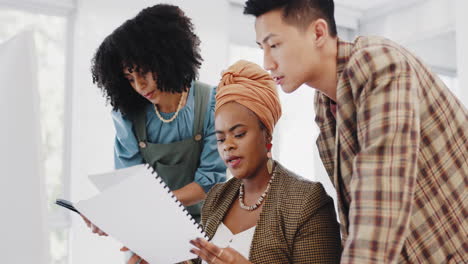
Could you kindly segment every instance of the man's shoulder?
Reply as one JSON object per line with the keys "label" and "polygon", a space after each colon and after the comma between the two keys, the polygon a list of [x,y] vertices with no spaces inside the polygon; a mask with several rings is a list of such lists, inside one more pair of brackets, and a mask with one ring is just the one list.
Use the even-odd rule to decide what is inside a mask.
{"label": "man's shoulder", "polygon": [[419,65],[418,60],[413,54],[400,45],[386,38],[375,36],[367,36],[363,37],[358,37],[354,42],[352,49],[349,53],[350,54],[344,67],[346,73],[351,74],[355,80],[360,80],[365,81],[374,76],[374,73],[379,73],[385,75],[391,72],[406,72],[409,67],[413,67]]}
{"label": "man's shoulder", "polygon": [[355,39],[353,43],[354,45],[354,50],[366,49],[376,47],[382,47],[397,48],[397,49],[401,48],[401,45],[391,40],[384,37],[378,36],[360,36]]}
{"label": "man's shoulder", "polygon": [[383,37],[375,36],[360,36],[355,39],[353,43],[353,47],[351,53],[350,62],[362,60],[369,62],[377,58],[386,60],[384,59],[396,60],[401,59],[408,58],[408,56],[412,57],[411,53],[399,44],[389,39]]}

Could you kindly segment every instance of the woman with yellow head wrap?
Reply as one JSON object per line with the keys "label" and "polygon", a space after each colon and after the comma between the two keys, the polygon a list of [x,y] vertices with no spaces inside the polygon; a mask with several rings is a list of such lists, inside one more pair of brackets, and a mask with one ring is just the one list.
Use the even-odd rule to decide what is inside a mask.
{"label": "woman with yellow head wrap", "polygon": [[190,241],[196,247],[191,251],[208,263],[339,263],[340,255],[340,235],[332,199],[326,194],[321,184],[308,181],[294,174],[278,163],[271,160],[271,142],[274,127],[281,116],[281,107],[275,83],[269,74],[256,64],[243,60],[237,62],[222,73],[222,78],[217,90],[215,112],[215,131],[218,142],[218,151],[234,178],[225,183],[216,185],[209,193],[202,209],[202,224],[210,242],[200,238]]}

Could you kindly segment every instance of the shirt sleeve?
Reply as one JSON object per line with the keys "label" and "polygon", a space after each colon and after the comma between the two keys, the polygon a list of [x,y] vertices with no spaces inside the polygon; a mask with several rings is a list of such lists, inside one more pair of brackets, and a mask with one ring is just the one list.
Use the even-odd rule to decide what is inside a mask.
{"label": "shirt sleeve", "polygon": [[411,64],[395,48],[381,46],[358,51],[349,62],[350,67],[343,72],[350,78],[356,102],[357,135],[360,149],[353,161],[354,166],[351,180],[349,184],[351,200],[349,211],[349,236],[345,243],[341,263],[396,263],[408,233],[417,173],[417,159],[420,142],[419,128],[418,85],[417,74]]}
{"label": "shirt sleeve", "polygon": [[222,160],[219,155],[217,148],[217,143],[214,130],[214,118],[215,100],[216,88],[212,88],[210,95],[210,99],[208,105],[208,109],[205,116],[204,125],[204,140],[203,149],[200,158],[200,164],[195,173],[194,180],[199,185],[207,192],[217,183],[224,182],[226,179],[226,168]]}
{"label": "shirt sleeve", "polygon": [[113,111],[112,116],[116,133],[114,147],[114,163],[115,169],[119,169],[128,167],[144,163],[143,158],[140,152],[137,142],[136,138],[133,132],[133,125],[131,121],[122,116],[121,112]]}

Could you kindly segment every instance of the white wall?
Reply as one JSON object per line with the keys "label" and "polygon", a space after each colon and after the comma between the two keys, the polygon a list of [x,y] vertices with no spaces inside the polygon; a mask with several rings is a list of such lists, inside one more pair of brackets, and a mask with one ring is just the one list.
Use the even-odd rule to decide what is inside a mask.
{"label": "white wall", "polygon": [[[100,92],[92,83],[90,72],[90,61],[96,49],[103,39],[127,19],[133,17],[143,8],[160,2],[142,0],[124,1],[102,0],[97,1],[79,0],[77,4],[74,50],[73,55],[74,59],[73,82],[72,153],[72,175],[71,184],[72,200],[85,199],[95,192],[88,182],[87,174],[109,170],[113,168],[113,150],[114,130],[110,115],[110,106],[105,107],[105,101]],[[227,18],[228,6],[227,1],[213,0],[205,0],[201,6],[199,1],[180,0],[164,1],[178,5],[193,19],[195,30],[202,41],[201,50],[204,61],[200,74],[200,80],[208,83],[215,84],[219,81],[219,72],[227,66],[228,42]],[[73,217],[71,244],[72,250],[71,263],[76,264],[103,263],[117,263],[121,262],[120,244],[109,238],[104,238],[93,235],[84,225],[80,219]]]}
{"label": "white wall", "polygon": [[461,100],[465,105],[468,109],[468,49],[467,51],[468,45],[468,17],[466,13],[468,9],[468,1],[464,0],[455,0],[456,16],[456,47],[457,69],[460,97]]}
{"label": "white wall", "polygon": [[461,0],[411,0],[407,5],[402,8],[388,10],[380,10],[381,14],[377,15],[371,12],[366,12],[362,18],[359,28],[359,35],[378,35],[387,37],[406,47],[417,55],[434,70],[438,73],[458,78],[457,96],[464,105],[468,107],[468,89],[464,88],[468,85],[468,53],[466,48],[468,44],[468,32],[466,11],[468,7],[467,1]]}
{"label": "white wall", "polygon": [[362,18],[359,29],[359,35],[377,35],[384,36],[396,42],[405,46],[414,52],[426,62],[433,67],[454,73],[456,71],[455,44],[454,38],[455,22],[455,7],[452,0],[429,0],[423,1],[413,1],[414,4],[401,9],[394,10],[389,13],[384,13],[379,16],[374,16],[370,13]]}

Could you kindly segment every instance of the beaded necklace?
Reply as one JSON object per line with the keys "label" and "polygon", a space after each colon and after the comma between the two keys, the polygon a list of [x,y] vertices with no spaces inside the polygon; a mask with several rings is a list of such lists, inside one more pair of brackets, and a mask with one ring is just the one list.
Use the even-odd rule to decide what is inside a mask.
{"label": "beaded necklace", "polygon": [[245,210],[250,211],[256,210],[262,203],[264,200],[270,188],[275,175],[275,174],[274,170],[265,190],[263,193],[258,199],[254,205],[250,206],[245,205],[243,201],[244,195],[244,185],[245,184],[241,183],[239,191],[239,199],[240,207]]}

